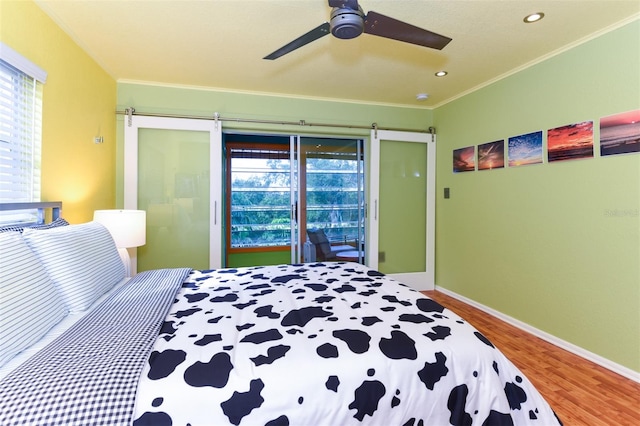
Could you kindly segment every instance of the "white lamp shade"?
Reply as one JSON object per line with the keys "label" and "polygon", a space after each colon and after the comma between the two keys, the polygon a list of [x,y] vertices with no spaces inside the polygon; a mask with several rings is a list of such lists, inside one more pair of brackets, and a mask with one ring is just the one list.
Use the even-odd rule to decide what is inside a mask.
{"label": "white lamp shade", "polygon": [[109,230],[118,248],[129,248],[141,246],[146,243],[146,212],[142,210],[96,210],[94,213],[94,221],[101,223]]}

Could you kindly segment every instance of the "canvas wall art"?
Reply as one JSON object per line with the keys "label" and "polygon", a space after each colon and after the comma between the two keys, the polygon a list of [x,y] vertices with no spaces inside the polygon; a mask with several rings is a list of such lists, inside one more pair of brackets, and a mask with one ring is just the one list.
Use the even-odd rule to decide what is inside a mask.
{"label": "canvas wall art", "polygon": [[584,122],[567,125],[548,130],[547,135],[548,162],[593,158],[593,121],[584,121]]}
{"label": "canvas wall art", "polygon": [[508,138],[508,163],[509,167],[543,163],[542,131],[538,131],[513,137]]}
{"label": "canvas wall art", "polygon": [[603,156],[640,152],[640,109],[600,118],[600,154]]}
{"label": "canvas wall art", "polygon": [[466,148],[455,149],[453,152],[453,172],[456,173],[472,171],[475,171],[475,146],[465,147]]}
{"label": "canvas wall art", "polygon": [[504,140],[500,140],[492,142],[478,145],[478,170],[489,170],[499,168],[504,168]]}

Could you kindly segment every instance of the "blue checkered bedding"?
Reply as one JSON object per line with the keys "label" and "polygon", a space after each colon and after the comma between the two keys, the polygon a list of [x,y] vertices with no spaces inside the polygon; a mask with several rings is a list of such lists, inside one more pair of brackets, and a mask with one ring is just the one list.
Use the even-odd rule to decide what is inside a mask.
{"label": "blue checkered bedding", "polygon": [[190,269],[164,269],[141,273],[109,297],[60,337],[44,348],[0,382],[0,425],[50,425],[54,424],[75,425],[128,425],[131,421],[138,379],[155,341],[164,318],[177,290],[189,273]]}

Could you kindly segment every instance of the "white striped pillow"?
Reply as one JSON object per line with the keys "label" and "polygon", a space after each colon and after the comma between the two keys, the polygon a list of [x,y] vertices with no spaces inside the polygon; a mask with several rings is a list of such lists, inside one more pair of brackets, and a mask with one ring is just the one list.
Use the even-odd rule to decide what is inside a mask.
{"label": "white striped pillow", "polygon": [[23,235],[29,246],[37,255],[42,262],[47,272],[60,292],[65,303],[71,312],[83,311],[90,307],[94,301],[125,277],[125,269],[112,237],[104,225],[96,222],[90,222],[82,224],[67,226],[44,230],[25,229]]}
{"label": "white striped pillow", "polygon": [[19,232],[0,233],[0,257],[2,261],[0,265],[0,366],[45,335],[47,331],[66,316],[67,310],[61,297],[42,265],[36,256],[29,248]]}

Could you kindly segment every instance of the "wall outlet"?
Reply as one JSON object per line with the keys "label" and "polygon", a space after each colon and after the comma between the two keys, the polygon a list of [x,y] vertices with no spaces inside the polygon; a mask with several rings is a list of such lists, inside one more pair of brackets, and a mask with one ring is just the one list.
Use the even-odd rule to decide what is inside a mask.
{"label": "wall outlet", "polygon": [[384,252],[379,252],[378,257],[378,262],[385,262],[386,258],[386,253]]}
{"label": "wall outlet", "polygon": [[450,188],[446,187],[445,189],[444,187],[444,197],[445,199],[449,199],[450,197]]}

